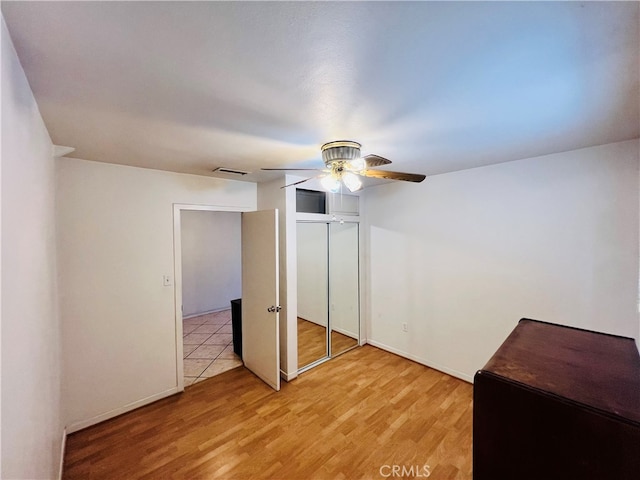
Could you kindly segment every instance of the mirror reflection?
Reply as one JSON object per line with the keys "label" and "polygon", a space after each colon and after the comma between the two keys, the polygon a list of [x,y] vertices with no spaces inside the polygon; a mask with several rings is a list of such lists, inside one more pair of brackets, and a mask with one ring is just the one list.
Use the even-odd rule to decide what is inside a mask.
{"label": "mirror reflection", "polygon": [[359,278],[358,223],[331,223],[329,240],[330,244],[329,266],[330,318],[331,343],[330,356],[333,357],[357,345],[359,336]]}
{"label": "mirror reflection", "polygon": [[299,368],[303,367],[328,356],[327,334],[328,320],[328,239],[326,223],[299,223],[297,225],[297,286],[298,320],[298,364]]}
{"label": "mirror reflection", "polygon": [[302,368],[320,360],[338,355],[358,345],[359,337],[359,236],[357,223],[297,222],[298,349],[298,366]]}

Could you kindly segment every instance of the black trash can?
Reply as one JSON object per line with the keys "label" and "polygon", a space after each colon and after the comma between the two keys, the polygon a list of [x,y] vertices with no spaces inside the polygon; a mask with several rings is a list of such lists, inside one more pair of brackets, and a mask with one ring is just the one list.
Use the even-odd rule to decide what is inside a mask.
{"label": "black trash can", "polygon": [[236,354],[242,359],[242,314],[241,299],[230,300],[231,306],[232,328],[232,336],[234,352]]}

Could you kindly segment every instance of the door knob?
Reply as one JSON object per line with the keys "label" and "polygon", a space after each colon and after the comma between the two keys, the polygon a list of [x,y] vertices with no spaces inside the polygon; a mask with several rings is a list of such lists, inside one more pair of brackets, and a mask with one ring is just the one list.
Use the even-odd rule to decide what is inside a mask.
{"label": "door knob", "polygon": [[267,310],[269,313],[280,312],[281,310],[281,306],[271,306],[267,308]]}

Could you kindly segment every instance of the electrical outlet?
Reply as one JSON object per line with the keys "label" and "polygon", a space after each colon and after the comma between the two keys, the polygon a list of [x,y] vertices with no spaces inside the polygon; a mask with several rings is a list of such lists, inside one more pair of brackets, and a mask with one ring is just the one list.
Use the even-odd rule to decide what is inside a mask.
{"label": "electrical outlet", "polygon": [[402,328],[403,332],[408,332],[408,324],[406,323],[402,323]]}

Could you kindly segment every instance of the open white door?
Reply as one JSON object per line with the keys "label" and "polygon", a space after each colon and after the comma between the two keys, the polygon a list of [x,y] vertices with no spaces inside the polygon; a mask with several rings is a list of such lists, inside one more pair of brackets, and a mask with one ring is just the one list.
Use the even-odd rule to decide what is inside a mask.
{"label": "open white door", "polygon": [[280,390],[279,325],[279,303],[278,210],[268,210],[242,213],[242,313],[243,359],[245,366],[274,389]]}

